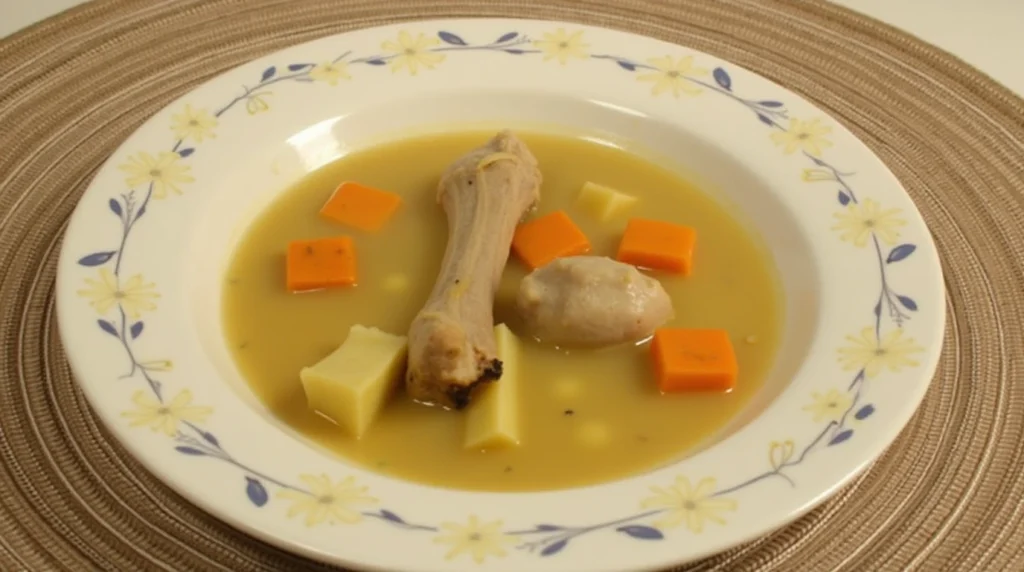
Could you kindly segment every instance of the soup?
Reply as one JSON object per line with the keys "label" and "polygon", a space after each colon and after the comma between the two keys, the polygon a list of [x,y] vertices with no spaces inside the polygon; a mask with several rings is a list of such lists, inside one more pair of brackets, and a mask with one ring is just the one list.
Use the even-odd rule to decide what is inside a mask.
{"label": "soup", "polygon": [[[298,373],[338,348],[355,324],[403,336],[430,294],[442,262],[448,236],[445,212],[437,203],[439,177],[452,162],[487,141],[493,133],[457,132],[402,140],[354,152],[306,176],[254,221],[231,258],[222,295],[226,338],[240,372],[271,413],[298,432],[345,459],[381,473],[426,484],[467,490],[520,491],[577,487],[629,476],[678,459],[714,438],[762,386],[771,367],[780,337],[781,298],[771,259],[752,234],[724,206],[671,171],[625,150],[588,139],[541,133],[519,133],[539,163],[543,176],[536,216],[563,210],[590,240],[590,255],[614,257],[628,221],[641,216],[695,228],[697,241],[690,275],[652,272],[675,306],[674,316],[664,327],[723,329],[732,341],[738,371],[732,391],[660,392],[647,341],[604,348],[556,347],[530,338],[516,305],[517,289],[530,270],[513,255],[505,266],[494,304],[494,323],[507,325],[519,338],[517,374],[519,446],[466,449],[463,444],[467,412],[425,406],[401,391],[389,399],[366,433],[358,439],[310,408]],[[285,287],[285,252],[290,240],[350,235],[358,256],[358,285],[292,294]],[[343,180],[397,193],[403,201],[383,229],[364,233],[323,218],[319,212]],[[601,219],[580,212],[577,196],[588,181],[629,193],[636,199],[627,215]]]}

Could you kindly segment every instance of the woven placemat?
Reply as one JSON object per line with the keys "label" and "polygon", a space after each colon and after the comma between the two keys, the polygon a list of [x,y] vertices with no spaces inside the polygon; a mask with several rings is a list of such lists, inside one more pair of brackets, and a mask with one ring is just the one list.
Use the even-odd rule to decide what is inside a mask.
{"label": "woven placemat", "polygon": [[843,122],[879,154],[910,191],[936,237],[947,277],[949,322],[941,367],[923,406],[897,442],[863,477],[795,524],[755,542],[691,566],[685,570],[1024,570],[1024,468],[1024,101],[954,58],[877,22],[819,2],[747,0],[662,1],[622,0],[186,0],[176,1],[108,0],[88,4],[0,42],[0,542],[0,570],[286,570],[327,569],[253,540],[198,510],[147,473],[100,427],[71,378],[56,332],[53,297],[56,261],[65,222],[97,167],[150,114],[216,73],[284,46],[345,30],[416,18],[495,15],[569,20],[638,32],[710,52],[760,73],[809,98]]}

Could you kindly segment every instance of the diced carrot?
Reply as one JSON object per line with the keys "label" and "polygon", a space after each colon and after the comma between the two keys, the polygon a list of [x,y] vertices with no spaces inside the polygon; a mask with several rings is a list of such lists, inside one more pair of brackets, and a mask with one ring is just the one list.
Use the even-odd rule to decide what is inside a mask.
{"label": "diced carrot", "polygon": [[401,204],[401,197],[396,194],[353,182],[344,182],[336,190],[320,210],[321,215],[336,222],[369,232],[377,231],[387,222]]}
{"label": "diced carrot", "polygon": [[286,267],[287,290],[295,292],[342,286],[351,286],[357,283],[356,255],[352,239],[347,236],[307,240],[295,240],[288,245]]}
{"label": "diced carrot", "polygon": [[725,330],[663,328],[655,331],[651,351],[659,388],[663,393],[693,391],[728,391],[734,388],[739,370],[729,334]]}
{"label": "diced carrot", "polygon": [[628,223],[618,249],[617,257],[619,261],[645,268],[689,275],[692,270],[694,248],[696,240],[696,231],[689,227],[661,221],[633,218]]}
{"label": "diced carrot", "polygon": [[512,247],[517,257],[531,269],[542,267],[557,258],[584,254],[590,251],[590,242],[584,233],[578,228],[564,211],[557,211],[521,224],[515,231]]}

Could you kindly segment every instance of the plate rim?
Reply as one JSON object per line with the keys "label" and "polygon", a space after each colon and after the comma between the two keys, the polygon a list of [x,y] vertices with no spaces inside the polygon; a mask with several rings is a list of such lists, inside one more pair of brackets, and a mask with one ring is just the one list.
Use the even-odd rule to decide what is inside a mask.
{"label": "plate rim", "polygon": [[[155,126],[155,119],[183,102],[197,91],[216,84],[227,76],[247,70],[259,62],[268,61],[327,40],[341,40],[351,36],[373,32],[393,32],[405,27],[444,29],[467,23],[471,25],[505,23],[518,29],[543,26],[572,28],[628,36],[633,40],[666,43],[654,38],[601,27],[559,21],[481,17],[471,18],[421,20],[361,29],[327,36],[287,47],[241,64],[211,78],[170,103],[148,119],[122,143],[103,164],[89,185],[83,198],[103,191],[95,186],[100,174],[116,170],[118,160],[126,155],[134,139]],[[209,514],[274,545],[320,559],[365,568],[374,566],[372,562],[344,560],[340,554],[325,554],[310,546],[302,546],[282,540],[279,536],[254,528],[231,512],[223,510],[196,497],[191,489],[179,487],[180,483],[166,479],[154,457],[143,454],[137,441],[128,438],[122,421],[100,413],[99,417],[107,428],[129,452],[160,480]],[[95,402],[100,395],[88,380],[82,382],[82,358],[73,358],[67,333],[73,329],[67,322],[71,313],[66,307],[72,297],[59,294],[80,287],[79,280],[70,286],[69,270],[82,251],[73,249],[67,237],[80,227],[86,216],[80,206],[76,206],[61,249],[57,281],[57,315],[61,338],[67,345],[70,365],[94,412],[99,412]],[[876,459],[904,428],[923,397],[930,382],[922,382],[916,398],[894,417],[897,421],[886,426],[889,430],[884,443],[873,447],[874,452],[842,479],[792,513],[779,526],[791,522],[822,502],[862,472],[866,466]],[[779,92],[808,104],[866,150],[892,179],[899,191],[906,197],[906,191],[891,172],[865,144],[826,112],[798,95],[743,67],[727,62],[731,69],[758,78],[775,86]],[[933,345],[920,369],[929,380],[934,374],[941,352],[941,342],[946,318],[945,305],[939,304],[934,308],[939,315],[937,326],[939,343]],[[938,271],[939,288],[943,293],[942,272],[935,243],[926,231],[919,241],[933,255],[928,262]],[[673,49],[686,51],[702,58],[725,61],[695,49],[673,44]],[[735,545],[770,531],[761,530],[737,539],[730,545]],[[720,548],[687,556],[688,561],[720,551]],[[649,562],[651,569],[683,560]],[[518,493],[526,495],[563,494],[558,491],[549,493]],[[920,218],[916,210],[911,213]],[[488,495],[510,493],[484,493]],[[416,568],[426,570],[435,568]]]}

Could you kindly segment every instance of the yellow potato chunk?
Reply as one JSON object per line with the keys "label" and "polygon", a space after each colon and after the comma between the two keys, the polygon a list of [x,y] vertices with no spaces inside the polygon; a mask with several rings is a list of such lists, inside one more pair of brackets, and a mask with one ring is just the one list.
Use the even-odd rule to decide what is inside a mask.
{"label": "yellow potato chunk", "polygon": [[611,437],[611,430],[607,423],[599,421],[588,421],[580,424],[577,428],[577,436],[579,441],[586,446],[595,447],[599,447],[607,445]]}
{"label": "yellow potato chunk", "polygon": [[400,293],[406,291],[409,285],[409,279],[407,275],[399,273],[393,273],[384,278],[382,286],[384,290],[393,293]]}
{"label": "yellow potato chunk", "polygon": [[636,204],[637,198],[633,196],[596,183],[586,182],[581,189],[577,198],[576,207],[601,221],[607,221],[615,217],[622,216]]}
{"label": "yellow potato chunk", "polygon": [[300,375],[309,407],[327,417],[343,428],[354,438],[361,438],[378,415],[395,388],[400,383],[407,355],[407,342],[405,337],[392,335],[377,329],[353,325],[343,345],[314,365],[301,370]]}
{"label": "yellow potato chunk", "polygon": [[582,392],[582,384],[578,379],[572,378],[558,378],[550,386],[553,396],[561,400],[566,401],[571,400],[579,396]]}
{"label": "yellow potato chunk", "polygon": [[500,379],[483,387],[470,405],[467,414],[464,447],[468,449],[490,448],[516,446],[520,440],[519,406],[518,399],[518,365],[519,343],[516,337],[506,325],[500,323],[495,329],[498,359],[502,361],[503,371]]}

